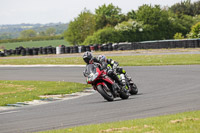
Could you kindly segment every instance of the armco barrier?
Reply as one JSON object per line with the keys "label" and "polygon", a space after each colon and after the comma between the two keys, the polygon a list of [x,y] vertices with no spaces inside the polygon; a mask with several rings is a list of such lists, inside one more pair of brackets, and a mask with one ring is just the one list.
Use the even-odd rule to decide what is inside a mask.
{"label": "armco barrier", "polygon": [[[200,37],[199,39],[195,39],[179,40],[163,40],[153,41],[133,42],[127,42],[103,44],[97,44],[85,46],[66,46],[62,45],[58,46],[61,48],[61,54],[78,53],[88,51],[99,51],[97,50],[103,51],[122,50],[127,50],[146,49],[152,49],[171,48],[200,48]],[[51,46],[46,47],[34,48],[24,48],[20,46],[20,47],[15,48],[13,51],[12,49],[6,50],[5,48],[4,52],[0,52],[0,56],[3,57],[3,56],[18,55],[26,56],[27,55],[52,54],[56,54],[56,48]]]}

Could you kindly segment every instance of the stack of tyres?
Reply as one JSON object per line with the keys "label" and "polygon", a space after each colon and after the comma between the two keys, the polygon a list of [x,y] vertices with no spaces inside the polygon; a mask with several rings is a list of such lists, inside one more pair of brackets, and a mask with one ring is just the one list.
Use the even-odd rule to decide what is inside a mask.
{"label": "stack of tyres", "polygon": [[20,55],[21,51],[20,48],[17,47],[16,50],[16,55]]}
{"label": "stack of tyres", "polygon": [[39,50],[39,54],[43,54],[43,47],[40,47]]}
{"label": "stack of tyres", "polygon": [[86,51],[91,51],[90,48],[90,46],[86,46]]}
{"label": "stack of tyres", "polygon": [[14,55],[16,54],[16,50],[11,49],[11,54]]}
{"label": "stack of tyres", "polygon": [[97,51],[99,50],[99,44],[95,44],[94,46],[94,50]]}
{"label": "stack of tyres", "polygon": [[4,49],[4,53],[7,57],[7,51],[8,50]]}
{"label": "stack of tyres", "polygon": [[27,53],[25,48],[23,49],[21,49],[21,54],[22,56],[26,56]]}
{"label": "stack of tyres", "polygon": [[78,53],[78,46],[74,46],[73,49],[73,53]]}
{"label": "stack of tyres", "polygon": [[65,53],[70,53],[70,47],[65,47]]}
{"label": "stack of tyres", "polygon": [[82,46],[81,47],[81,52],[86,52],[86,46],[84,45]]}
{"label": "stack of tyres", "polygon": [[42,52],[43,54],[47,54],[47,47],[43,47]]}
{"label": "stack of tyres", "polygon": [[53,54],[56,54],[56,47],[52,47],[52,50]]}
{"label": "stack of tyres", "polygon": [[100,51],[104,51],[104,45],[100,45]]}
{"label": "stack of tyres", "polygon": [[103,45],[103,51],[108,51],[108,44],[104,44],[106,45]]}
{"label": "stack of tyres", "polygon": [[6,55],[4,53],[0,51],[0,57],[4,57]]}
{"label": "stack of tyres", "polygon": [[[26,51],[26,55],[30,55],[30,51],[29,48],[26,48],[25,51]],[[25,52],[24,51],[24,53],[25,53]]]}
{"label": "stack of tyres", "polygon": [[113,46],[113,50],[118,50],[118,44],[116,43],[111,46]]}
{"label": "stack of tyres", "polygon": [[47,49],[47,54],[53,54],[53,50],[52,46],[48,46]]}
{"label": "stack of tyres", "polygon": [[108,46],[108,51],[113,51],[112,43],[107,44]]}
{"label": "stack of tyres", "polygon": [[65,46],[63,45],[61,45],[61,54],[64,54],[65,52]]}
{"label": "stack of tyres", "polygon": [[70,53],[73,53],[73,47],[70,47]]}
{"label": "stack of tyres", "polygon": [[33,55],[38,55],[39,53],[39,48],[33,48]]}

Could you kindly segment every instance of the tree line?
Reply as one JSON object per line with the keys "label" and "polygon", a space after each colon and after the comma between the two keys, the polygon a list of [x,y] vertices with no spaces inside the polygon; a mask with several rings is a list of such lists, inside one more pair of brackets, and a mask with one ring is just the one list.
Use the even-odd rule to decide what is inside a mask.
{"label": "tree line", "polygon": [[151,6],[146,4],[139,7],[138,10],[132,10],[125,14],[121,13],[121,9],[113,4],[99,6],[95,11],[95,13],[91,13],[89,10],[85,9],[72,21],[69,23],[68,28],[64,33],[64,38],[69,42],[74,45],[78,45],[99,44],[117,42],[133,42],[151,40],[175,39],[188,38],[199,38],[200,36],[200,18],[200,1],[192,3],[190,0],[186,0],[186,1],[172,5],[171,7],[163,7],[162,9],[160,5]]}
{"label": "tree line", "polygon": [[0,43],[16,42],[32,41],[36,41],[49,40],[59,40],[65,38],[61,35],[57,35],[56,33],[56,29],[54,28],[49,28],[44,31],[37,32],[33,29],[30,29],[24,30],[20,32],[20,36],[18,38],[12,39],[6,39],[0,40]]}

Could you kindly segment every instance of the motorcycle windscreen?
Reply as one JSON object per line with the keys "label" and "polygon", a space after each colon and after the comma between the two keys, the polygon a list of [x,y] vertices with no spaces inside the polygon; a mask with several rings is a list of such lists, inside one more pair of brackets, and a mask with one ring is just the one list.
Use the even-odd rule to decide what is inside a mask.
{"label": "motorcycle windscreen", "polygon": [[94,64],[88,64],[86,67],[85,75],[87,76],[91,74],[92,73],[96,73],[96,68]]}

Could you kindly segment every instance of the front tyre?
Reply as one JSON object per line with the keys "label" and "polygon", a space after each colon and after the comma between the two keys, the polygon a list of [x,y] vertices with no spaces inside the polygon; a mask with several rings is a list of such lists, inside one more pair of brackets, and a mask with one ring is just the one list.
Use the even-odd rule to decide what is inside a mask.
{"label": "front tyre", "polygon": [[120,93],[120,95],[119,95],[121,99],[128,99],[129,97],[128,93],[124,90],[123,89]]}
{"label": "front tyre", "polygon": [[114,98],[110,90],[107,86],[98,85],[97,88],[98,92],[108,101],[113,101],[114,99]]}
{"label": "front tyre", "polygon": [[132,95],[136,95],[138,93],[138,89],[136,85],[137,84],[132,83],[134,84],[130,85],[130,89],[129,93]]}

